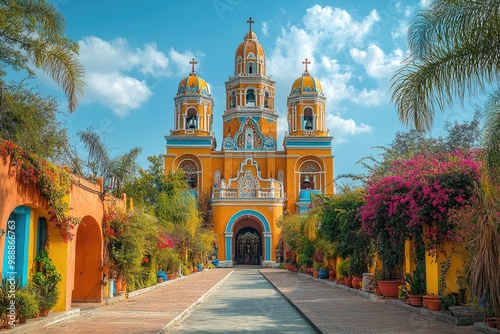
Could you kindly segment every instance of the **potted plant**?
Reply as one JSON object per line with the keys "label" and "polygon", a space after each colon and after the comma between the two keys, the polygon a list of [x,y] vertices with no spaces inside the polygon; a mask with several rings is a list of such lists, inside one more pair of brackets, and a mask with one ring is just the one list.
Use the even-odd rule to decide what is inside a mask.
{"label": "potted plant", "polygon": [[18,311],[19,324],[27,323],[26,322],[28,318],[32,318],[39,312],[39,308],[36,296],[25,289],[21,289],[16,292],[16,306]]}
{"label": "potted plant", "polygon": [[337,271],[340,277],[344,279],[344,284],[348,286],[349,286],[347,281],[350,275],[350,271],[351,261],[350,259],[343,259],[339,264],[337,268]]}
{"label": "potted plant", "polygon": [[51,308],[54,307],[59,299],[59,292],[58,283],[63,279],[57,271],[56,267],[48,256],[47,251],[43,250],[37,254],[35,260],[37,264],[37,271],[33,276],[30,282],[30,286],[27,290],[34,292],[37,300],[40,311],[40,315],[46,316]]}
{"label": "potted plant", "polygon": [[422,297],[426,290],[426,285],[425,276],[422,272],[421,266],[417,266],[417,268],[412,274],[406,273],[405,283],[409,284],[408,297],[408,301],[411,306],[419,307],[423,306],[423,302]]}

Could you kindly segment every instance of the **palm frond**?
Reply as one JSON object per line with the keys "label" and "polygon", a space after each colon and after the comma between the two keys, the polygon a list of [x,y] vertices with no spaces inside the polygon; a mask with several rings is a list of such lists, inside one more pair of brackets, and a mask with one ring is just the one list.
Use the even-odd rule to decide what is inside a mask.
{"label": "palm frond", "polygon": [[107,176],[110,166],[110,161],[108,149],[106,148],[99,135],[91,128],[90,128],[85,131],[82,131],[78,133],[81,140],[84,145],[88,150],[88,160],[89,164],[93,164],[97,170],[100,175],[98,176]]}
{"label": "palm frond", "polygon": [[493,92],[490,96],[486,105],[483,116],[484,116],[484,131],[483,144],[486,154],[485,160],[488,173],[490,177],[495,184],[500,185],[500,89]]}
{"label": "palm frond", "polygon": [[34,54],[35,65],[49,74],[53,80],[62,86],[64,92],[68,98],[68,108],[70,112],[74,112],[83,94],[85,85],[84,76],[84,69],[77,57],[77,46],[69,44],[61,44],[48,45],[44,44],[36,48]]}
{"label": "palm frond", "polygon": [[480,243],[478,253],[476,254],[472,268],[470,285],[472,294],[481,300],[491,300],[496,316],[500,316],[500,284],[497,283],[500,276],[500,265],[499,261],[500,257],[500,238],[498,234],[498,223],[494,219],[494,213],[497,208],[495,203],[496,197],[487,195],[487,191],[484,186],[488,186],[488,183],[483,183],[483,187],[476,186],[475,191],[478,200],[478,204],[476,209],[480,214],[478,225],[480,237]]}
{"label": "palm frond", "polygon": [[429,131],[433,123],[435,104],[442,110],[447,106],[451,106],[456,97],[463,104],[465,96],[474,97],[491,85],[498,85],[500,74],[498,70],[500,66],[500,20],[500,6],[497,0],[465,1],[435,0],[429,8],[419,13],[409,28],[408,38],[411,55],[405,60],[401,69],[397,71],[392,80],[392,101],[396,104],[400,121],[407,125],[413,125],[419,130]]}

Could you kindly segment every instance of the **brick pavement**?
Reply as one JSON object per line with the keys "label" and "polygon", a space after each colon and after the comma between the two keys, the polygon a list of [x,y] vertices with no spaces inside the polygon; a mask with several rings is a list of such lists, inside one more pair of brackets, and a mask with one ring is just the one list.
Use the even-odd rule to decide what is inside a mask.
{"label": "brick pavement", "polygon": [[[255,273],[259,270],[319,332],[326,333],[455,333],[460,334],[477,333],[472,326],[454,326],[421,316],[387,304],[382,300],[371,300],[341,289],[328,285],[305,276],[277,269],[254,268]],[[217,292],[224,294],[225,279],[232,273],[232,269],[220,269],[198,273],[163,285],[154,290],[106,306],[82,308],[81,316],[73,319],[57,323],[45,328],[36,327],[38,319],[30,320],[34,326],[20,326],[10,332],[27,333],[157,333],[165,332],[187,314],[217,287]],[[255,294],[258,290],[251,291],[251,283],[239,284],[242,291],[247,285],[250,294]],[[258,328],[247,328],[240,322],[240,329],[255,332]],[[212,333],[211,325],[207,323],[208,327],[202,332]],[[224,319],[224,314],[216,315]],[[270,312],[271,318],[275,312]],[[236,307],[234,313],[239,312]]]}
{"label": "brick pavement", "polygon": [[129,334],[138,333],[159,333],[185,315],[199,302],[205,297],[210,290],[216,287],[232,273],[232,269],[215,269],[193,274],[184,279],[172,282],[152,291],[110,305],[106,305],[90,311],[75,319],[58,323],[42,329],[37,329],[33,332],[46,334],[51,333],[108,333],[125,333]]}
{"label": "brick pavement", "polygon": [[318,331],[324,333],[382,333],[386,334],[395,333],[430,333],[455,334],[478,333],[472,326],[455,326],[446,324],[433,319],[426,318],[386,304],[384,300],[371,300],[341,289],[333,287],[304,276],[278,269],[261,269],[260,271],[301,313],[313,323]]}

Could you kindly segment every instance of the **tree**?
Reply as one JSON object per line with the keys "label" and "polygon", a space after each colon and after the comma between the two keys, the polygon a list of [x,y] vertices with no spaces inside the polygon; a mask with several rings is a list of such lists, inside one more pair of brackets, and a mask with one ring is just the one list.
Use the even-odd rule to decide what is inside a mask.
{"label": "tree", "polygon": [[393,79],[393,91],[392,100],[396,105],[400,120],[407,125],[414,125],[417,130],[427,131],[431,129],[434,117],[434,108],[436,104],[442,110],[451,105],[458,98],[462,105],[466,97],[476,97],[492,89],[486,108],[485,138],[490,174],[497,179],[500,178],[494,171],[500,168],[499,138],[500,134],[500,88],[498,84],[500,64],[499,42],[500,38],[500,6],[497,0],[458,1],[434,0],[427,9],[420,12],[409,27],[408,36],[410,55],[404,62],[404,66],[397,71]]}
{"label": "tree", "polygon": [[[474,97],[491,90],[484,111],[485,117],[484,142],[487,177],[481,184],[483,191],[492,182],[498,186],[500,182],[500,89],[499,85],[500,53],[500,3],[496,0],[457,1],[443,0],[434,0],[427,9],[421,12],[410,26],[408,35],[411,54],[394,77],[392,100],[396,103],[400,120],[407,124],[414,124],[417,129],[430,130],[433,120],[435,103],[442,110],[458,98],[463,105],[465,96]],[[483,277],[484,270],[491,260],[484,256],[480,256],[475,259],[474,266],[482,268],[483,272],[475,277]],[[480,236],[481,242],[492,239],[492,229],[484,229]],[[481,294],[488,290],[488,286],[483,279],[481,284],[472,283]],[[492,299],[500,300],[500,290],[490,291]],[[496,316],[500,315],[500,302],[494,303]],[[485,191],[486,201],[492,200],[488,196],[496,196]],[[498,246],[497,242],[494,246],[498,255]],[[490,279],[497,280],[497,276]]]}
{"label": "tree", "polygon": [[[113,176],[115,177],[116,192],[120,192],[125,185],[133,181],[138,167],[137,160],[138,155],[143,151],[140,147],[132,148],[129,152],[114,158],[110,158],[110,151],[106,146],[102,140],[102,135],[97,134],[91,127],[85,131],[82,131],[78,133],[83,143],[88,150],[88,155],[87,166],[94,177],[100,176],[106,178]],[[73,171],[82,170],[80,166],[73,166]]]}
{"label": "tree", "polygon": [[[68,108],[71,113],[75,110],[79,101],[83,94],[84,82],[84,69],[78,59],[79,45],[64,36],[65,24],[64,18],[53,5],[43,0],[0,0],[0,63],[5,66],[9,66],[17,71],[27,71],[30,76],[35,75],[31,66],[31,62],[37,67],[48,73],[62,88],[68,99]],[[5,76],[5,71],[0,69],[0,77]]]}
{"label": "tree", "polygon": [[61,123],[57,120],[58,108],[56,100],[52,97],[43,95],[39,92],[26,86],[24,82],[8,85],[4,85],[2,80],[0,80],[0,137],[13,142],[25,149],[36,154],[40,157],[49,159],[55,162],[62,162],[69,146],[66,130]]}

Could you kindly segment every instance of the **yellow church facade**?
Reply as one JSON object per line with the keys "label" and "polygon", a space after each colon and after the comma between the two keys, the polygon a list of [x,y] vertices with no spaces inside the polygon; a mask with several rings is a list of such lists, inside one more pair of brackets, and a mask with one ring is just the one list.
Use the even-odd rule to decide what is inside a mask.
{"label": "yellow church facade", "polygon": [[325,121],[325,99],[320,82],[308,73],[307,65],[311,62],[304,60],[305,70],[292,84],[287,102],[287,117],[288,131],[284,133],[283,150],[278,150],[278,114],[274,107],[275,83],[266,72],[266,57],[264,49],[251,28],[253,21],[249,19],[250,28],[236,49],[234,61],[234,73],[225,84],[226,90],[226,102],[222,117],[223,127],[223,140],[219,151],[212,128],[214,106],[209,84],[196,74],[194,58],[191,73],[180,82],[174,101],[174,127],[166,137],[165,173],[181,169],[186,173],[187,181],[200,204],[210,202],[210,213],[217,241],[215,251],[221,267],[231,267],[237,264],[252,264],[273,267],[284,260],[280,230],[276,223],[281,216],[291,213],[304,213],[310,208],[311,194],[320,193],[331,196],[334,190],[334,161],[331,144],[333,137],[329,136]]}

